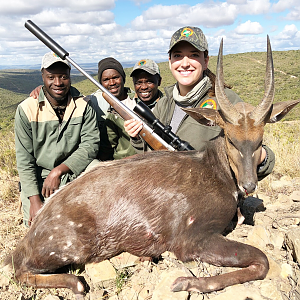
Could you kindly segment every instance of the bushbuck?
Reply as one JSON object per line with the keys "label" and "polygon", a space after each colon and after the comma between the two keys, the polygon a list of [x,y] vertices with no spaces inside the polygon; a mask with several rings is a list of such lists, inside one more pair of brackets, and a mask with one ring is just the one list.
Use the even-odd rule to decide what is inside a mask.
{"label": "bushbuck", "polygon": [[67,185],[52,196],[39,212],[26,236],[20,241],[15,250],[5,261],[5,265],[13,265],[15,278],[20,282],[36,288],[62,287],[71,288],[79,300],[84,296],[84,286],[76,275],[62,273],[53,274],[57,269],[70,264],[83,264],[108,259],[125,251],[138,256],[155,257],[166,251],[172,251],[181,261],[198,260],[219,266],[236,267],[241,269],[222,275],[202,278],[192,277],[180,277],[170,286],[173,291],[190,291],[209,292],[219,290],[231,285],[265,278],[269,268],[268,260],[265,254],[257,248],[228,239],[222,234],[237,212],[238,192],[251,193],[257,188],[257,167],[261,151],[264,126],[267,122],[275,122],[279,120],[300,101],[299,100],[273,104],[274,92],[274,75],[270,42],[268,36],[267,47],[267,62],[264,98],[257,107],[241,102],[233,106],[226,97],[224,90],[223,67],[223,41],[221,41],[216,72],[216,96],[220,107],[219,111],[208,108],[185,109],[188,113],[201,123],[210,126],[219,125],[223,130],[223,135],[208,143],[205,151],[185,151],[179,152],[155,151],[130,158],[101,164]]}

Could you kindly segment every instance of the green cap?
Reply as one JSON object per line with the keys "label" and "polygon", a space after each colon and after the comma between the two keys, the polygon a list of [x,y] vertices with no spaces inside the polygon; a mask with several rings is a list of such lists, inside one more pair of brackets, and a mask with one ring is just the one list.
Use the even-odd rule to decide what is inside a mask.
{"label": "green cap", "polygon": [[134,72],[137,70],[143,70],[152,75],[158,74],[159,76],[160,74],[159,68],[158,66],[153,60],[149,59],[143,59],[139,61],[138,61],[134,66],[132,71],[130,75],[132,77]]}
{"label": "green cap", "polygon": [[183,27],[177,30],[173,35],[170,42],[169,51],[167,52],[170,52],[173,47],[178,43],[182,41],[184,41],[188,42],[192,45],[197,49],[201,51],[208,51],[208,44],[205,36],[201,29],[197,27],[193,27],[189,26],[187,27]]}

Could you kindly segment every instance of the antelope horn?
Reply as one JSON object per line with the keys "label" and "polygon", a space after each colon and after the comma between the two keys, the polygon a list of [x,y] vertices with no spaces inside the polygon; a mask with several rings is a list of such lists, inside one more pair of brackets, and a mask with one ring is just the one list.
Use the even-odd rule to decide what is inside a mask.
{"label": "antelope horn", "polygon": [[237,124],[239,119],[243,116],[238,112],[230,101],[225,93],[224,86],[223,64],[223,40],[222,38],[220,45],[217,63],[216,79],[215,88],[216,97],[222,114],[226,119],[226,120],[232,124]]}
{"label": "antelope horn", "polygon": [[265,118],[267,114],[268,114],[273,102],[274,96],[274,70],[273,63],[271,46],[269,36],[267,36],[267,63],[266,67],[265,84],[265,92],[264,97],[258,106],[251,112],[250,117],[251,118],[255,120],[254,126],[255,125],[257,125],[261,123]]}

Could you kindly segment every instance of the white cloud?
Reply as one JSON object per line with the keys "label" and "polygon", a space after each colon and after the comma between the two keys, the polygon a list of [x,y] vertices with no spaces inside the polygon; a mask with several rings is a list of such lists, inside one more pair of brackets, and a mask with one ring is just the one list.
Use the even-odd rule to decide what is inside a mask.
{"label": "white cloud", "polygon": [[[85,0],[81,1],[75,0],[64,1],[56,0],[43,4],[42,0],[11,0],[1,7],[0,14],[1,18],[0,33],[0,65],[16,62],[38,64],[44,53],[50,50],[24,27],[24,22],[29,18],[71,54],[78,63],[92,62],[96,64],[101,59],[110,55],[123,62],[134,62],[139,59],[148,57],[160,61],[168,59],[167,52],[171,36],[179,28],[185,26],[198,26],[202,28],[208,39],[210,55],[216,55],[219,47],[220,40],[224,37],[224,53],[234,53],[252,51],[266,51],[266,36],[259,36],[263,31],[261,20],[267,20],[266,30],[271,33],[272,46],[277,50],[300,48],[299,30],[286,19],[298,21],[300,13],[299,0],[280,0],[271,7],[270,0],[228,0],[224,2],[213,0],[202,2],[192,6],[183,0],[177,5],[168,5],[169,1],[160,1],[160,5],[147,4],[148,9],[142,11],[143,3],[152,2],[147,0],[127,0],[129,10],[135,5],[141,6],[137,9],[135,8],[127,15],[132,15],[137,11],[141,12],[134,17],[131,23],[125,18],[127,26],[119,26],[119,16],[114,14],[112,9],[124,0]],[[272,11],[285,11],[285,15],[271,15]],[[283,28],[287,23],[288,25],[278,35],[278,28]],[[255,14],[255,20],[250,18]]]}
{"label": "white cloud", "polygon": [[270,6],[271,8],[270,0],[247,0],[247,2],[238,6],[237,5],[238,12],[239,14],[248,15],[253,15],[266,14],[270,12]]}
{"label": "white cloud", "polygon": [[112,12],[108,11],[104,11],[76,12],[69,11],[68,9],[48,9],[41,12],[35,15],[33,19],[36,24],[41,24],[38,26],[46,26],[59,24],[64,23],[70,24],[71,26],[75,23],[76,24],[90,24],[90,26],[110,23],[114,21],[114,16]]}
{"label": "white cloud", "polygon": [[261,34],[263,31],[263,27],[257,22],[252,22],[249,20],[244,23],[239,25],[235,30],[236,33],[239,34]]}
{"label": "white cloud", "polygon": [[281,12],[287,9],[292,9],[298,6],[299,8],[299,1],[297,0],[279,0],[278,2],[273,4],[272,7],[273,11],[277,12]]}
{"label": "white cloud", "polygon": [[182,14],[186,11],[190,11],[190,6],[188,5],[174,5],[168,6],[160,5],[156,5],[152,7],[151,7],[146,11],[143,14],[143,18],[146,20],[153,20],[175,18]]}
{"label": "white cloud", "polygon": [[73,0],[66,1],[56,0],[52,0],[50,4],[40,0],[30,0],[26,1],[22,0],[10,0],[5,3],[5,5],[1,5],[0,15],[5,15],[9,14],[18,15],[25,14],[30,15],[34,15],[44,10],[49,10],[50,7],[54,10],[66,9],[70,11],[86,12],[87,11],[98,11],[109,10],[115,7],[115,0],[87,0],[83,1]]}
{"label": "white cloud", "polygon": [[136,29],[151,28],[158,29],[170,26],[177,27],[190,25],[207,27],[208,28],[231,24],[234,22],[237,15],[237,7],[234,5],[218,2],[216,3],[212,2],[210,3],[200,3],[194,6],[182,5],[174,5],[170,6],[156,5],[150,8],[132,21],[132,26]]}
{"label": "white cloud", "polygon": [[130,0],[133,2],[138,6],[145,3],[151,2],[151,0]]}
{"label": "white cloud", "polygon": [[295,24],[289,24],[291,25],[286,25],[282,31],[276,36],[273,38],[274,42],[273,43],[275,47],[273,47],[274,49],[279,50],[283,51],[288,50],[298,50],[300,47],[300,32]]}
{"label": "white cloud", "polygon": [[247,0],[228,0],[227,3],[232,4],[237,4],[235,5],[243,4],[247,4]]}
{"label": "white cloud", "polygon": [[280,39],[289,39],[297,37],[298,34],[299,36],[299,32],[296,26],[297,25],[292,24],[290,25],[286,25],[283,30],[277,37]]}
{"label": "white cloud", "polygon": [[298,8],[294,8],[294,10],[287,14],[286,18],[287,20],[291,20],[300,21],[300,7]]}

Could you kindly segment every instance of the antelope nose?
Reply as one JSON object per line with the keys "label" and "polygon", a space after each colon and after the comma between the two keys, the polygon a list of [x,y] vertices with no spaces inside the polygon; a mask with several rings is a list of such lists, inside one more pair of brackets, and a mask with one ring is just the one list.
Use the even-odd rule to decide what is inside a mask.
{"label": "antelope nose", "polygon": [[252,182],[247,182],[249,183],[245,183],[244,182],[243,187],[247,195],[248,194],[253,193],[256,189],[256,184]]}

